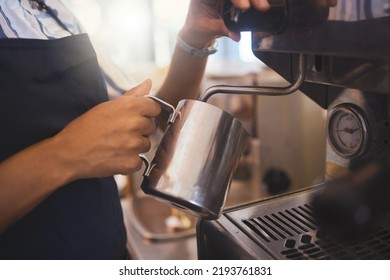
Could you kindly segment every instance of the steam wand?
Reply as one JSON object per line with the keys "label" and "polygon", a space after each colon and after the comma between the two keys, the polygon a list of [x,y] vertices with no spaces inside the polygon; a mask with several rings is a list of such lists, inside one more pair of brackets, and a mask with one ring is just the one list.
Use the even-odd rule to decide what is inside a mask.
{"label": "steam wand", "polygon": [[305,80],[307,59],[306,55],[301,53],[299,56],[297,70],[297,75],[295,81],[287,87],[278,87],[256,86],[243,86],[221,85],[216,85],[209,88],[200,96],[199,100],[202,101],[207,102],[208,99],[215,94],[248,94],[266,96],[283,96],[291,94],[298,90],[301,85]]}

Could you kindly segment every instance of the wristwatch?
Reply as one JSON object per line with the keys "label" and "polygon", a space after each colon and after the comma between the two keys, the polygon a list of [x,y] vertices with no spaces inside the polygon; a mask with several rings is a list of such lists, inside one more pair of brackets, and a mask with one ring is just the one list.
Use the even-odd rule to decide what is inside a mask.
{"label": "wristwatch", "polygon": [[215,39],[211,44],[211,45],[207,47],[202,49],[196,48],[192,46],[187,43],[178,35],[177,38],[177,45],[183,50],[187,53],[190,54],[195,57],[206,57],[213,54],[217,52],[217,42]]}

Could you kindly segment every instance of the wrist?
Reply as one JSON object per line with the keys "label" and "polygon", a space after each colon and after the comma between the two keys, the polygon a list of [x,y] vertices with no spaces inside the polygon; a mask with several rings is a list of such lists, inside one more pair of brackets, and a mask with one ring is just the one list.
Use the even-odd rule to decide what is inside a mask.
{"label": "wrist", "polygon": [[72,150],[68,146],[61,136],[62,135],[57,135],[47,140],[47,150],[50,151],[52,166],[56,167],[52,172],[56,175],[58,180],[60,180],[62,184],[65,184],[80,178],[80,177],[77,171],[77,161],[74,156]]}
{"label": "wrist", "polygon": [[189,28],[183,27],[180,31],[178,35],[179,36],[181,37],[183,41],[195,48],[199,49],[203,49],[208,47],[214,43],[212,42],[215,42],[216,38],[215,36],[211,36],[200,32],[192,31]]}
{"label": "wrist", "polygon": [[189,33],[182,30],[177,37],[177,46],[181,48],[185,52],[195,57],[206,57],[217,52],[217,43],[214,37],[211,39],[206,36],[200,36],[193,33],[192,37]]}

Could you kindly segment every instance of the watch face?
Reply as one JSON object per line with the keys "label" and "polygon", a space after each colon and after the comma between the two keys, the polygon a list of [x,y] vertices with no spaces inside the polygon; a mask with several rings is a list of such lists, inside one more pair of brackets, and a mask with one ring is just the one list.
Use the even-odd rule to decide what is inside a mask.
{"label": "watch face", "polygon": [[367,145],[368,134],[367,129],[368,127],[366,119],[363,115],[363,112],[356,107],[349,104],[343,104],[334,108],[329,115],[328,128],[328,135],[330,143],[334,150],[340,155],[345,158],[355,157],[361,155],[364,151]]}

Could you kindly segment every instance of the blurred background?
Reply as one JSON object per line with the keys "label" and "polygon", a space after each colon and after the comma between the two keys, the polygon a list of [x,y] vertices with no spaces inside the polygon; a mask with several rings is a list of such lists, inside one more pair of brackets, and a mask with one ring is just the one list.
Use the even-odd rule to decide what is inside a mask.
{"label": "blurred background", "polygon": [[[177,34],[184,23],[190,0],[145,0],[141,1],[131,0],[64,0],[65,4],[75,13],[90,36],[96,48],[100,49],[123,73],[136,83],[151,77],[153,84],[153,90],[158,90],[166,74],[175,44]],[[283,180],[288,176],[287,187],[277,185],[276,189],[296,188],[303,185],[310,185],[322,181],[324,168],[322,164],[325,154],[324,126],[325,111],[305,95],[299,92],[289,96],[281,97],[230,96],[215,95],[209,101],[239,118],[244,122],[254,138],[260,150],[256,152],[263,167],[257,171],[261,173],[257,180],[263,181],[267,173],[271,172],[271,178],[281,175]],[[201,92],[214,85],[218,84],[284,86],[287,82],[255,57],[252,52],[250,32],[243,32],[239,44],[227,38],[219,38],[218,43],[218,52],[210,57],[202,85]],[[243,171],[243,176],[249,175]],[[307,112],[311,117],[307,119]]]}
{"label": "blurred background", "polygon": [[[169,65],[170,59],[175,43],[177,34],[184,22],[190,0],[145,0],[141,1],[131,0],[63,0],[66,5],[75,13],[95,43],[109,56],[111,60],[125,72],[136,78],[156,74],[154,71],[163,71]],[[239,44],[225,38],[220,38],[218,45],[218,53],[210,57],[210,65],[216,66],[209,71],[220,71],[224,67],[217,67],[215,61],[228,59],[230,63],[237,62],[244,63],[251,70],[257,70],[262,67],[262,63],[253,56],[250,46],[251,42],[250,34],[246,33]]]}
{"label": "blurred background", "polygon": [[[326,111],[300,91],[288,96],[281,97],[238,95],[214,95],[209,101],[240,119],[249,131],[252,137],[233,179],[228,197],[227,207],[240,204],[322,182],[324,175],[325,141],[325,125]],[[149,78],[153,81],[152,91],[156,91],[164,80],[175,44],[177,34],[184,23],[190,0],[62,0],[74,12],[90,36],[95,47],[117,66],[121,73],[135,84]],[[128,228],[129,250],[136,259],[196,259],[195,223],[193,217],[184,216],[176,211],[152,199],[145,197],[139,187],[142,180],[142,172],[129,178],[117,178],[124,190],[131,194],[131,199],[123,199],[125,221]],[[239,44],[227,38],[218,38],[218,52],[209,57],[205,75],[199,92],[215,85],[251,85],[286,86],[288,83],[253,55],[251,44],[251,34],[243,32]],[[168,240],[172,242],[160,242]]]}

